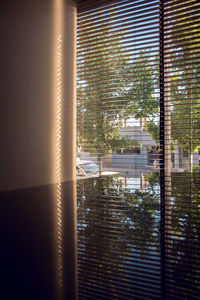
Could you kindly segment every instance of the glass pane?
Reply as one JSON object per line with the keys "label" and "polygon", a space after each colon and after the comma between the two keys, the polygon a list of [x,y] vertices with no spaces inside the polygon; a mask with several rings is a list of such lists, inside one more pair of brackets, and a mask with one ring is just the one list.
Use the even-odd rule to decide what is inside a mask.
{"label": "glass pane", "polygon": [[[161,299],[161,270],[160,247],[160,184],[159,174],[160,162],[159,129],[159,1],[152,1],[148,4],[143,1],[119,1],[118,5],[107,6],[90,12],[80,12],[78,17],[77,84],[77,180],[78,226],[78,272],[79,294],[80,299],[133,299],[133,295],[138,299]],[[81,175],[80,168],[84,169]]]}

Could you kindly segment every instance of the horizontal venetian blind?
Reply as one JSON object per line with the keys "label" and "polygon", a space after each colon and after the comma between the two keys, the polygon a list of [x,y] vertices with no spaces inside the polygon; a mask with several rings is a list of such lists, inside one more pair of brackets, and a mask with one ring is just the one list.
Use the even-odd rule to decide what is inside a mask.
{"label": "horizontal venetian blind", "polygon": [[163,244],[165,251],[165,265],[166,299],[199,299],[200,291],[200,278],[199,274],[200,266],[200,222],[200,188],[199,157],[200,135],[200,2],[195,0],[189,1],[184,0],[180,1],[165,0],[163,8],[164,26],[164,34],[163,38],[164,44],[163,50],[164,56],[164,108],[165,112],[164,117],[165,153],[165,220],[164,218],[165,238]]}
{"label": "horizontal venetian blind", "polygon": [[[80,160],[89,160],[99,165],[99,173],[92,177],[82,177],[78,182],[77,194],[78,200],[79,273],[80,298],[137,299],[199,299],[199,283],[200,258],[199,254],[200,238],[199,234],[200,216],[199,206],[200,202],[199,152],[200,138],[200,54],[199,50],[200,40],[200,1],[173,1],[169,0],[157,1],[125,1],[98,1],[97,7],[90,1],[80,1],[78,9],[78,54],[77,63],[78,67],[77,94],[77,155]],[[117,172],[117,176],[99,176],[114,172]]]}
{"label": "horizontal venetian blind", "polygon": [[[78,7],[77,36],[77,165],[93,161],[99,167],[99,173],[93,176],[78,176],[77,192],[78,208],[78,237],[79,295],[80,299],[135,299],[160,299],[161,281],[160,272],[161,268],[160,259],[159,226],[160,216],[159,207],[160,197],[159,178],[158,174],[148,174],[148,170],[159,171],[159,55],[159,34],[160,28],[159,1],[127,1],[79,1]],[[96,8],[94,3],[98,3]]]}
{"label": "horizontal venetian blind", "polygon": [[159,119],[159,1],[154,0],[150,1],[122,1],[105,3],[100,1],[101,7],[94,9],[93,4],[85,11],[85,1],[79,3],[78,13],[77,66],[78,70],[77,75],[78,79],[77,84],[77,127],[78,153],[81,158],[89,157],[95,159],[99,166],[100,171],[107,170],[111,168],[129,170],[143,166],[154,166],[158,169],[159,161],[159,131],[158,127]]}

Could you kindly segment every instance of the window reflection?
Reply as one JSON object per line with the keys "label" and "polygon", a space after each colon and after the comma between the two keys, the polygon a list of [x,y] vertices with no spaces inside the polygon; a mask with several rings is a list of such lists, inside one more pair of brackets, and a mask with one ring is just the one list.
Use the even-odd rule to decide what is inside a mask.
{"label": "window reflection", "polygon": [[[118,175],[92,178],[78,181],[77,185],[78,221],[78,255],[79,295],[81,299],[86,295],[99,298],[103,295],[109,299],[116,297],[132,297],[133,293],[139,297],[150,297],[160,299],[162,274],[165,282],[166,295],[174,299],[179,296],[181,298],[198,295],[200,279],[198,270],[200,261],[199,252],[199,228],[200,182],[199,173],[194,173],[191,178],[188,173],[171,173],[171,187],[166,198],[166,214],[163,220],[160,215],[160,178],[159,173],[153,172],[131,177]],[[162,223],[165,223],[164,242],[162,237],[163,233],[161,229]],[[164,250],[165,258],[161,257],[161,246]],[[145,188],[141,183],[145,182]]]}
{"label": "window reflection", "polygon": [[[150,179],[151,183],[145,191],[140,190],[140,176],[138,179],[138,187],[132,192],[124,183],[121,177],[117,177],[105,176],[105,177],[82,180],[78,182],[78,231],[79,279],[79,291],[82,296],[87,293],[92,297],[103,294],[110,299],[123,294],[130,297],[132,292],[138,294],[152,292],[159,300],[160,280],[159,233],[159,194],[153,189],[152,178]],[[146,267],[154,270],[146,273],[146,277],[144,291],[141,292],[142,286],[141,279],[144,275]],[[151,261],[150,267],[148,267],[149,261]]]}

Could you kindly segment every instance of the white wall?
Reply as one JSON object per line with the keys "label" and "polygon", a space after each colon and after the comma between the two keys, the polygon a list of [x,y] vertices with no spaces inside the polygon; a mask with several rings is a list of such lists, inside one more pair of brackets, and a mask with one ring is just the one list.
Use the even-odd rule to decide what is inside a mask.
{"label": "white wall", "polygon": [[[1,101],[0,120],[0,190],[8,190],[47,184],[55,182],[55,157],[56,153],[55,144],[55,105],[53,97],[52,89],[54,45],[54,29],[55,13],[53,0],[0,0],[0,31],[1,35],[0,56],[1,62],[0,97]],[[73,57],[67,51],[75,52],[72,40],[75,33],[74,28],[68,26],[73,20],[74,8],[69,8],[70,14],[68,14],[68,1],[65,1],[64,14],[64,21],[67,28],[65,35],[64,48],[66,58],[63,58],[67,68],[65,76],[70,77],[70,85],[72,82],[72,68],[74,68]],[[66,141],[64,143],[69,145],[69,151],[66,149],[63,159],[70,174],[72,167],[72,160],[70,156],[73,150],[72,134],[67,138],[69,127],[70,117],[74,108],[69,101],[73,101],[74,85],[70,90],[66,83],[67,91],[63,92],[65,106],[64,111],[70,115],[67,119],[68,124],[63,125]],[[62,80],[67,82],[66,77]],[[70,34],[69,40],[67,34]]]}

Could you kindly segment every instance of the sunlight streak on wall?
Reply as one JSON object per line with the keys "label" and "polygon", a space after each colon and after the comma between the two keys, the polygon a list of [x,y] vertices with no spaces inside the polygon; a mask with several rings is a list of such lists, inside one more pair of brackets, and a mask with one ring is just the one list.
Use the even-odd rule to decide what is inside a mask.
{"label": "sunlight streak on wall", "polygon": [[56,241],[56,271],[58,291],[58,299],[62,299],[63,281],[63,244],[62,229],[63,225],[62,218],[62,185],[61,183],[63,179],[62,176],[62,121],[63,92],[62,79],[63,81],[62,59],[63,61],[62,55],[63,41],[62,37],[63,17],[63,0],[54,0],[54,43],[53,58],[54,62],[53,75],[53,82],[54,114],[53,118],[54,120],[53,143],[53,176],[56,182],[55,207],[55,223],[56,231],[55,235]]}
{"label": "sunlight streak on wall", "polygon": [[56,191],[57,225],[57,235],[58,241],[57,239],[58,245],[57,243],[58,249],[57,248],[58,254],[58,282],[59,286],[63,286],[63,280],[62,276],[63,272],[62,241],[62,188],[61,184],[62,176],[61,172],[62,164],[61,150],[62,126],[61,122],[62,120],[62,38],[60,34],[59,33],[57,40],[57,98],[56,121],[56,177],[57,181],[56,186]]}

